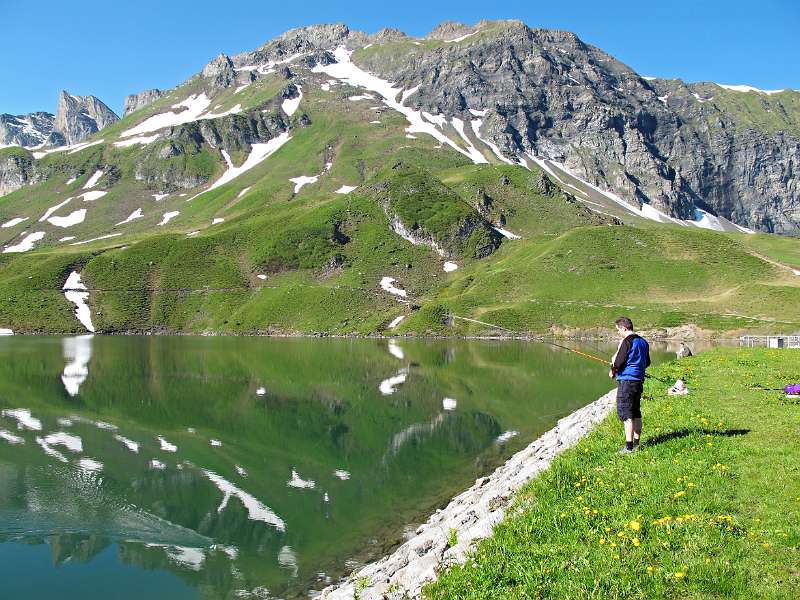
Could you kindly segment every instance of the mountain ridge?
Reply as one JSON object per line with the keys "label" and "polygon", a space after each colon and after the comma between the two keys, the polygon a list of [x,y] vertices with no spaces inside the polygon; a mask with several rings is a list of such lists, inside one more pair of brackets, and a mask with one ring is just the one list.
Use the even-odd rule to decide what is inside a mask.
{"label": "mountain ridge", "polygon": [[[641,327],[672,328],[692,325],[707,331],[771,330],[800,323],[795,240],[754,234],[751,225],[776,230],[780,214],[791,225],[793,201],[792,153],[780,149],[795,138],[783,123],[793,123],[793,91],[770,95],[644,79],[623,64],[570,33],[531,29],[520,23],[486,21],[477,26],[444,25],[430,38],[412,38],[389,28],[368,36],[339,24],[293,29],[249,52],[217,56],[182,84],[143,98],[142,105],[78,143],[53,149],[0,148],[0,245],[0,316],[17,331],[80,331],[61,289],[72,273],[80,274],[98,332],[289,333],[466,333],[476,329],[446,318],[452,312],[520,331],[551,332],[581,329],[616,318],[621,293],[635,297],[625,309]],[[734,182],[753,181],[755,199],[738,195]],[[762,108],[788,106],[779,120]],[[772,195],[787,190],[778,203]]]}

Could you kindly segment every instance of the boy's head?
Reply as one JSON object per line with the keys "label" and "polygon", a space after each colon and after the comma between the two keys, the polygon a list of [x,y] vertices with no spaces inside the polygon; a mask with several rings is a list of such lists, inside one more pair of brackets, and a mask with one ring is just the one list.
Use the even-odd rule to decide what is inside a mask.
{"label": "boy's head", "polygon": [[631,319],[627,317],[620,317],[615,321],[615,325],[617,330],[620,335],[633,331],[633,325]]}

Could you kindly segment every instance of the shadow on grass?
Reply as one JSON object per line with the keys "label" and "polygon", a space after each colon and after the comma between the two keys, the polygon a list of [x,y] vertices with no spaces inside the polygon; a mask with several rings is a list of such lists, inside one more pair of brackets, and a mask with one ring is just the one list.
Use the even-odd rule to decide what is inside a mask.
{"label": "shadow on grass", "polygon": [[657,435],[646,440],[646,444],[643,445],[651,446],[656,445],[676,439],[684,438],[695,434],[704,435],[709,435],[723,437],[734,437],[748,434],[751,430],[747,429],[736,429],[716,430],[693,428],[695,429],[684,428],[678,430]]}

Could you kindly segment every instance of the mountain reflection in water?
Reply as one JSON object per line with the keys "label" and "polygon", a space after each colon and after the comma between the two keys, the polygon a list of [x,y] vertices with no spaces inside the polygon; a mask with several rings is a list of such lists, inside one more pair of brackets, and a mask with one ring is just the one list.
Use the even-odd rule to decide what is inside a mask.
{"label": "mountain reflection in water", "polygon": [[[78,336],[73,338],[17,337],[0,340],[0,596],[105,598],[104,581],[126,581],[155,598],[305,597],[359,563],[375,558],[401,541],[402,532],[576,408],[610,389],[603,367],[541,344],[514,342]],[[35,570],[42,576],[28,579],[13,576],[20,569]],[[73,576],[82,583],[63,589]],[[49,561],[38,549],[48,549]]]}

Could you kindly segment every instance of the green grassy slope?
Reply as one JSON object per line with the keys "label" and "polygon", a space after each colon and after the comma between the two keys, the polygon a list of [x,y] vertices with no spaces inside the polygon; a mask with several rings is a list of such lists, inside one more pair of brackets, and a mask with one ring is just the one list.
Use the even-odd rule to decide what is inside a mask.
{"label": "green grassy slope", "polygon": [[687,397],[667,397],[665,385],[651,378],[646,385],[643,444],[637,455],[618,456],[622,430],[614,414],[575,448],[555,460],[551,468],[521,491],[516,500],[520,510],[496,529],[493,537],[480,544],[468,566],[451,568],[426,592],[429,598],[445,599],[534,598],[796,598],[800,592],[798,565],[800,493],[798,465],[797,403],[784,398],[783,392],[764,392],[751,386],[780,387],[800,379],[800,362],[795,351],[719,349],[658,368],[656,375],[671,380],[682,376],[692,391]]}

